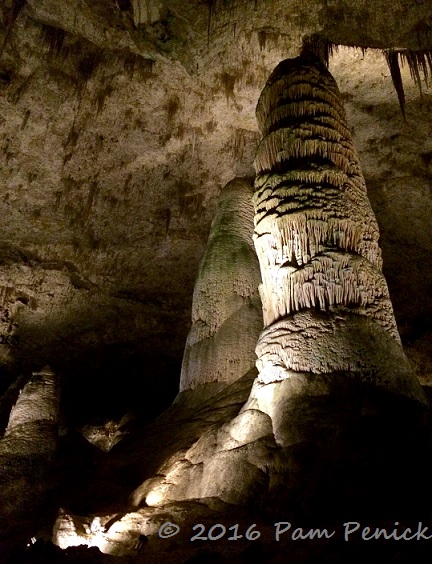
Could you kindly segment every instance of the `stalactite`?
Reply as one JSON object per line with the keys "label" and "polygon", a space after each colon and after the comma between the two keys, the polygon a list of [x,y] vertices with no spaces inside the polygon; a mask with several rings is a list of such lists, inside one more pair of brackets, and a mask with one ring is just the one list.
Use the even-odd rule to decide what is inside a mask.
{"label": "stalactite", "polygon": [[391,49],[384,51],[384,55],[390,70],[393,84],[397,93],[400,107],[405,120],[405,97],[400,68],[400,64],[408,64],[412,78],[422,94],[421,77],[421,72],[427,87],[432,73],[432,49],[410,50],[412,49],[399,50]]}
{"label": "stalactite", "polygon": [[330,41],[322,35],[318,34],[312,34],[314,35],[304,37],[303,43],[302,56],[306,57],[310,55],[314,56],[328,67],[329,63],[329,59],[338,48],[338,45]]}
{"label": "stalactite", "polygon": [[[400,69],[400,65],[408,64],[411,75],[422,96],[422,75],[427,87],[432,73],[432,49],[428,48],[416,49],[418,50],[408,49],[399,50],[395,49],[388,49],[383,51],[386,61],[388,65],[404,119],[406,101]],[[298,75],[296,79],[291,81],[291,92],[281,90],[282,85],[278,88],[272,88],[273,103],[277,103],[277,98],[281,96],[291,97],[291,99],[302,98],[308,94],[315,99],[320,99],[331,103],[331,96],[324,88],[320,89],[317,83],[312,84],[303,83],[304,77],[308,71],[304,68]],[[305,58],[305,62],[315,59],[328,68],[330,56],[338,49],[338,45],[330,41],[325,37],[319,34],[314,34],[305,38],[303,42],[302,56]],[[262,106],[266,114],[272,108],[263,101]],[[258,112],[257,116],[258,122],[262,126],[262,115]],[[419,46],[427,42],[419,40]],[[361,47],[363,55],[367,49]],[[270,99],[266,102],[270,105]],[[305,108],[309,105],[304,103]]]}
{"label": "stalactite", "polygon": [[384,51],[385,58],[389,67],[394,87],[397,93],[400,106],[402,114],[405,120],[405,97],[399,63],[398,54],[395,50]]}
{"label": "stalactite", "polygon": [[212,18],[214,9],[214,5],[215,1],[213,0],[208,0],[208,15],[207,34],[207,42],[209,47],[210,42],[211,26]]}
{"label": "stalactite", "polygon": [[50,53],[55,55],[59,55],[62,51],[66,34],[64,30],[59,28],[54,27],[49,25],[42,25],[41,33],[43,42],[47,44]]}
{"label": "stalactite", "polygon": [[10,301],[11,301],[15,298],[16,294],[15,288],[12,286],[7,286],[1,285],[0,288],[0,307],[2,307]]}
{"label": "stalactite", "polygon": [[400,51],[399,55],[402,63],[406,61],[410,69],[411,75],[420,90],[421,88],[421,83],[420,70],[423,74],[426,86],[428,86],[430,77],[432,76],[432,49],[414,50],[408,50]]}

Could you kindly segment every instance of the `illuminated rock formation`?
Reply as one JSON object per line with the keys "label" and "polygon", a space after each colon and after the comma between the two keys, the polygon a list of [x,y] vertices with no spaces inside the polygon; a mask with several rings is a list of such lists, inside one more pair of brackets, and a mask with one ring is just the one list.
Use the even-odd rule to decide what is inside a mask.
{"label": "illuminated rock formation", "polygon": [[[432,110],[432,12],[426,0],[406,2],[235,1],[124,0],[84,2],[41,0],[5,0],[0,11],[1,218],[0,239],[0,427],[6,427],[11,408],[35,367],[51,364],[62,386],[61,437],[47,480],[35,468],[45,468],[49,455],[5,455],[1,461],[0,529],[7,520],[11,543],[25,545],[32,537],[49,536],[57,509],[65,507],[57,540],[63,547],[84,540],[111,552],[133,549],[143,534],[168,547],[154,561],[194,560],[192,551],[219,550],[223,542],[190,542],[182,518],[187,512],[190,524],[203,522],[189,506],[195,496],[203,507],[208,496],[238,504],[259,503],[300,525],[298,506],[316,491],[328,492],[326,510],[357,487],[359,497],[378,481],[374,475],[391,442],[398,443],[381,475],[394,484],[398,506],[402,487],[422,486],[421,510],[431,506],[428,458],[417,460],[406,453],[409,410],[418,395],[400,344],[381,271],[376,227],[340,113],[343,101],[380,231],[384,269],[402,341],[428,396],[432,397],[432,234]],[[262,330],[250,321],[262,316],[256,291],[241,302],[222,259],[197,290],[196,315],[185,352],[195,281],[222,187],[234,177],[252,177],[259,133],[254,113],[257,101],[271,72],[282,59],[298,56],[305,36],[319,38],[324,50],[334,45],[330,66],[341,92],[340,97],[324,69],[319,78],[305,57],[294,78],[285,62],[284,79],[274,81],[289,93],[261,116],[264,139],[257,160],[257,228],[262,246],[266,327],[258,346],[260,377],[256,368],[241,376],[256,356],[254,349]],[[272,560],[273,541],[262,555],[262,538],[230,561]],[[161,518],[180,524],[183,538],[157,540]],[[130,493],[134,507],[144,520],[155,510],[154,528],[137,527],[139,518],[131,512]],[[50,484],[39,510],[30,510],[38,485]],[[379,503],[371,494],[365,522],[385,523],[374,512]],[[11,448],[21,427],[12,422],[2,448]],[[300,562],[315,556],[290,552],[278,559]],[[248,202],[248,248],[252,237],[254,211]],[[54,446],[39,439],[41,426],[35,425],[35,449]],[[394,85],[403,106],[402,82],[405,89],[405,122],[399,112]],[[344,518],[363,520],[348,501]],[[164,412],[178,391],[180,368],[184,352],[181,392],[176,402]],[[403,518],[399,507],[387,510],[386,521]],[[340,554],[343,562],[362,559],[355,542],[353,556]],[[414,520],[430,521],[430,511],[414,511]],[[169,515],[169,500],[178,500],[179,515]],[[0,532],[0,562],[8,560],[3,554],[6,537]],[[146,552],[132,562],[153,561]],[[92,515],[91,519],[68,519],[70,515]],[[69,553],[50,560],[78,559]],[[230,257],[231,246],[224,244],[221,252]],[[381,554],[382,562],[401,561]],[[387,406],[399,405],[388,418]],[[293,543],[301,553],[307,543]],[[315,524],[330,525],[327,516]],[[344,475],[353,483],[342,487]],[[259,262],[254,259],[258,286]],[[431,445],[429,431],[423,444]],[[15,561],[34,560],[25,555]]]}
{"label": "illuminated rock formation", "polygon": [[263,137],[255,161],[257,175],[255,183],[255,243],[260,263],[263,283],[260,288],[266,329],[260,337],[257,350],[260,382],[267,383],[287,378],[298,372],[320,375],[345,372],[362,380],[421,401],[422,393],[402,350],[386,282],[383,276],[378,227],[366,194],[366,187],[345,118],[345,114],[336,83],[325,67],[316,60],[300,57],[280,63],[268,81],[257,106],[257,117]]}
{"label": "illuminated rock formation", "polygon": [[[155,507],[174,500],[214,498],[233,504],[261,503],[292,504],[296,498],[309,510],[308,498],[313,497],[312,506],[323,507],[336,492],[343,506],[346,493],[355,505],[382,491],[390,491],[378,479],[372,488],[364,485],[374,474],[384,439],[394,448],[386,425],[402,425],[400,437],[410,428],[409,406],[425,403],[423,392],[402,349],[381,264],[378,227],[366,195],[365,184],[347,125],[336,83],[324,66],[308,56],[282,62],[272,74],[258,104],[257,114],[263,136],[256,158],[255,241],[263,282],[260,289],[263,306],[265,328],[259,338],[257,348],[259,376],[254,381],[250,396],[236,417],[207,431],[192,447],[175,453],[159,470],[156,477],[146,481],[132,496],[133,504],[139,506],[143,500]],[[362,454],[363,473],[359,463],[349,466],[360,450],[352,435],[360,434],[368,452]],[[398,448],[407,446],[404,438]]]}
{"label": "illuminated rock formation", "polygon": [[3,437],[0,441],[0,488],[2,492],[2,507],[0,523],[0,531],[8,528],[8,519],[20,518],[25,519],[24,515],[40,501],[40,496],[47,486],[44,480],[44,476],[50,465],[57,443],[59,403],[59,387],[57,379],[49,367],[45,367],[42,371],[33,374],[31,378],[21,391],[17,401],[10,414],[9,422]]}
{"label": "illuminated rock formation", "polygon": [[256,342],[263,326],[261,306],[258,290],[260,279],[259,267],[252,240],[253,221],[252,188],[251,183],[244,179],[234,179],[221,192],[216,214],[210,232],[206,251],[200,266],[194,290],[192,309],[192,326],[187,339],[183,361],[180,385],[181,391],[199,388],[200,399],[245,375],[255,364],[256,359],[255,350]]}

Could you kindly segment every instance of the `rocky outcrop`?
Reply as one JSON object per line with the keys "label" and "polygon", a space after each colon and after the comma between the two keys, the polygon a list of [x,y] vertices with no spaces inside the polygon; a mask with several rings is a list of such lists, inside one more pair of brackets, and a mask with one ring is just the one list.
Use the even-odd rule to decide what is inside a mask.
{"label": "rocky outcrop", "polygon": [[[129,554],[137,558],[141,547],[140,534],[158,540],[157,532],[167,519],[175,523],[182,523],[182,530],[186,531],[185,524],[187,520],[191,527],[203,519],[210,519],[212,523],[219,522],[222,512],[227,511],[225,517],[232,519],[232,506],[227,506],[217,498],[203,500],[201,496],[203,484],[200,478],[201,463],[195,467],[196,483],[190,482],[188,472],[194,465],[184,458],[186,452],[194,450],[197,456],[200,450],[199,439],[207,434],[209,430],[222,427],[234,418],[247,399],[256,374],[255,368],[206,401],[201,398],[201,402],[176,402],[136,437],[127,436],[109,452],[111,466],[106,466],[109,459],[105,459],[103,475],[94,477],[94,488],[112,488],[112,484],[135,476],[150,477],[136,488],[127,502],[124,498],[120,507],[125,510],[119,513],[119,503],[115,504],[107,511],[84,516],[68,506],[59,511],[53,533],[53,541],[63,549],[75,546],[97,547],[104,553],[120,555]],[[185,499],[184,491],[189,490],[188,501],[177,503],[169,500]],[[206,468],[207,474],[217,473],[218,467]],[[157,554],[164,550],[161,546],[156,548]]]}
{"label": "rocky outcrop", "polygon": [[[409,79],[409,68],[401,69],[406,97],[406,123],[401,118],[391,78],[381,50],[397,47],[423,50],[432,47],[432,23],[429,2],[335,1],[300,0],[275,2],[197,2],[146,0],[91,1],[6,0],[1,9],[0,120],[0,216],[0,383],[2,428],[24,380],[15,377],[50,362],[63,385],[62,420],[71,433],[76,426],[108,449],[116,435],[110,423],[130,410],[148,422],[174,399],[190,315],[193,285],[221,187],[233,177],[251,175],[257,135],[254,106],[270,72],[281,58],[296,56],[305,34],[319,33],[332,42],[369,48],[340,47],[330,60],[331,70],[339,85],[382,236],[384,267],[401,336],[424,384],[431,381],[431,229],[432,144],[430,133],[431,89],[424,84],[422,98]],[[280,287],[281,299],[267,299],[267,328],[258,346],[261,373],[245,407],[254,376],[240,402],[222,416],[224,401],[213,396],[221,387],[229,395],[236,384],[210,382],[186,387],[173,407],[178,410],[161,432],[160,421],[149,428],[138,427],[112,448],[98,471],[82,443],[65,440],[62,481],[69,495],[51,498],[56,510],[24,515],[15,521],[16,529],[34,535],[43,519],[49,528],[59,506],[81,515],[119,499],[118,488],[126,497],[142,480],[156,476],[133,496],[134,505],[166,504],[170,499],[214,495],[240,503],[256,502],[275,508],[289,494],[290,508],[318,490],[320,476],[329,476],[328,507],[333,507],[338,479],[335,460],[359,460],[338,473],[342,484],[347,475],[367,494],[366,479],[381,440],[384,452],[391,440],[400,443],[387,472],[402,497],[395,475],[407,460],[417,469],[415,484],[425,463],[404,454],[406,403],[399,410],[401,422],[377,414],[384,403],[367,399],[372,390],[402,398],[414,395],[377,258],[375,222],[362,198],[354,205],[333,198],[338,191],[311,189],[315,208],[299,208],[305,192],[287,188],[295,210],[282,240],[299,239],[292,247],[294,260],[305,257]],[[189,348],[191,359],[208,357],[225,366],[217,351],[234,349],[223,323],[212,339],[202,339]],[[309,169],[304,180],[294,166],[295,179],[314,186],[328,180]],[[295,150],[315,149],[304,136],[293,143],[281,133],[282,142]],[[350,245],[350,252],[315,250],[330,237],[336,246]],[[118,455],[124,471],[111,480],[110,467]],[[335,124],[318,123],[327,132],[345,131],[334,115]],[[236,377],[230,366],[210,377]],[[347,153],[332,151],[343,168]],[[206,387],[210,395],[204,413],[201,409]],[[329,107],[310,99],[318,111]],[[401,485],[409,482],[407,474],[399,473]],[[137,433],[146,448],[136,449]],[[322,139],[314,147],[332,147]]]}
{"label": "rocky outcrop", "polygon": [[[169,404],[177,393],[179,371],[190,320],[190,308],[194,282],[221,187],[236,176],[252,175],[257,136],[254,106],[269,74],[282,57],[297,55],[304,34],[320,31],[321,4],[316,2],[240,3],[197,3],[188,7],[182,2],[163,3],[159,22],[132,25],[134,7],[130,1],[81,3],[28,0],[14,3],[22,8],[5,42],[0,69],[0,101],[2,120],[0,163],[1,263],[0,284],[28,297],[12,315],[12,337],[1,344],[8,366],[13,359],[19,367],[3,381],[0,365],[0,391],[5,390],[19,371],[50,363],[68,387],[63,399],[69,424],[93,424],[92,418],[120,419],[127,410],[140,408],[138,399],[149,386],[156,386],[149,420]],[[419,325],[427,332],[432,307],[422,299],[430,290],[430,208],[430,95],[424,86],[424,99],[410,83],[408,67],[402,70],[407,102],[407,125],[402,122],[390,76],[381,50],[344,48],[335,53],[330,62],[350,117],[383,238],[386,274],[405,346],[409,340],[420,372],[424,372],[415,353]],[[334,32],[344,27],[339,39],[352,39],[367,26],[352,26],[357,16],[368,22],[369,45],[416,47],[416,25],[427,33],[426,4],[386,6],[385,37],[382,30],[381,1],[359,6],[339,1],[341,19],[334,19],[335,5],[326,8]],[[114,382],[116,369],[126,366],[122,406],[118,387],[103,387],[108,401],[102,402],[99,392],[109,370]],[[175,61],[158,60],[156,44],[144,46],[151,31],[165,54],[181,52]],[[84,384],[89,391],[77,422],[74,405]],[[158,1],[135,2],[143,14],[159,5]],[[8,23],[13,2],[5,2],[3,24]]]}

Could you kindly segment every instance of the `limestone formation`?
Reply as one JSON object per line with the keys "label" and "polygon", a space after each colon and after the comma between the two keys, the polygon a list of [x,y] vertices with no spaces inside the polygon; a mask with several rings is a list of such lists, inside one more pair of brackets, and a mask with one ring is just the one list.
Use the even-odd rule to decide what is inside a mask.
{"label": "limestone formation", "polygon": [[[422,390],[402,349],[385,280],[382,274],[378,227],[366,195],[365,184],[345,119],[343,107],[335,81],[321,63],[307,55],[282,62],[273,72],[258,103],[257,114],[263,136],[256,158],[255,241],[263,281],[260,287],[265,326],[257,345],[259,375],[255,380],[249,397],[237,416],[224,424],[208,429],[192,447],[174,452],[159,469],[156,475],[135,491],[131,501],[138,507],[143,502],[156,507],[179,500],[216,498],[237,505],[256,503],[270,498],[275,508],[281,503],[293,504],[297,496],[307,508],[309,495],[318,506],[335,489],[352,493],[352,482],[365,477],[359,466],[346,472],[352,458],[351,434],[363,433],[372,468],[381,456],[372,445],[386,438],[387,417],[395,425],[394,415],[384,415],[383,394],[391,407],[398,396],[418,406],[425,402]],[[370,494],[359,485],[351,499],[357,505]],[[409,410],[396,415],[410,428]],[[373,440],[369,435],[369,416],[375,421]],[[331,474],[342,467],[344,476],[337,481]],[[205,300],[213,307],[213,288]],[[316,465],[323,465],[322,475],[317,476]]]}
{"label": "limestone formation", "polygon": [[260,263],[263,282],[260,288],[266,328],[258,342],[260,380],[267,383],[289,377],[294,372],[308,372],[315,375],[344,372],[392,391],[422,401],[422,392],[403,353],[386,282],[383,276],[381,253],[378,244],[379,230],[366,194],[366,187],[346,121],[342,102],[334,79],[320,62],[310,56],[283,61],[273,72],[258,102],[257,117],[263,137],[256,156],[255,229],[254,239]]}
{"label": "limestone formation", "polygon": [[153,24],[158,21],[162,19],[163,6],[163,2],[159,0],[132,0],[133,16],[134,21],[136,25],[149,24]]}
{"label": "limestone formation", "polygon": [[14,345],[16,345],[16,332],[17,328],[16,317],[23,305],[31,303],[31,298],[18,290],[11,284],[5,284],[4,279],[0,281],[0,367],[12,367],[15,360],[14,357]]}
{"label": "limestone formation", "polygon": [[[430,411],[426,431],[410,425],[419,395],[398,336],[431,400],[432,240],[432,128],[432,14],[429,1],[213,0],[4,0],[0,12],[0,427],[5,430],[11,408],[35,367],[51,364],[62,387],[61,431],[56,452],[55,396],[58,385],[33,381],[22,392],[0,445],[0,561],[106,561],[99,549],[133,562],[198,561],[405,561],[403,555],[383,555],[384,544],[409,553],[409,562],[430,561],[431,543],[346,543],[339,556],[330,542],[291,542],[285,549],[264,528],[259,542],[226,542],[229,527],[238,522],[242,536],[259,513],[273,525],[276,514],[300,526],[315,507],[325,512],[313,526],[331,526],[329,513],[341,508],[335,521],[340,531],[341,517],[379,525],[404,519],[402,495],[413,501],[406,524],[432,523]],[[247,211],[247,229],[236,235],[234,223],[211,239],[194,300],[194,316],[186,350],[194,284],[222,187],[232,178],[252,177],[260,129],[263,137],[256,161],[255,195],[257,238],[263,275],[251,243],[254,226],[249,191],[236,179],[242,213]],[[329,67],[340,89],[340,95],[328,73],[309,59],[285,64],[262,94],[258,128],[254,108],[272,70],[283,59],[297,56],[306,35],[311,48],[318,36],[324,53],[334,47]],[[189,541],[195,523],[226,523],[227,535],[218,542]],[[38,553],[58,514],[54,540],[64,548],[83,543],[80,555],[71,548],[52,557]],[[170,540],[158,537],[158,528],[166,519],[180,525],[181,533]],[[199,508],[223,504],[226,520],[216,514],[204,521]],[[353,143],[358,153],[376,220],[369,206]],[[380,245],[395,314],[383,278]],[[167,410],[177,393],[183,352],[182,391]],[[228,257],[242,277],[237,284]],[[425,456],[412,456],[418,446],[424,446]],[[361,552],[366,545],[373,553],[369,559]],[[256,287],[261,281],[264,309]],[[258,367],[243,375],[259,356]],[[401,117],[394,86],[406,118]],[[4,553],[20,549],[16,559]],[[342,115],[345,109],[353,140]],[[354,508],[363,499],[363,512]]]}
{"label": "limestone formation", "polygon": [[123,421],[118,422],[110,420],[101,425],[85,425],[81,430],[82,435],[86,438],[87,441],[103,451],[108,452],[112,449],[114,445],[121,441],[125,434],[124,430],[122,428]]}
{"label": "limestone formation", "polygon": [[55,544],[64,549],[74,546],[98,547],[101,552],[114,555],[135,554],[139,551],[140,545],[139,536],[145,532],[154,534],[158,530],[155,526],[149,527],[144,515],[137,513],[131,513],[119,516],[115,514],[101,516],[81,517],[72,515],[61,508],[54,528],[53,537]]}
{"label": "limestone formation", "polygon": [[184,354],[180,384],[181,392],[199,387],[201,399],[222,386],[233,382],[245,374],[254,366],[256,359],[254,351],[257,339],[263,327],[260,298],[258,292],[258,287],[260,280],[259,267],[252,240],[253,221],[252,188],[250,181],[238,178],[230,182],[221,192],[217,211],[212,224],[205,253],[199,269],[194,291],[192,309],[192,326],[189,333]]}
{"label": "limestone formation", "polygon": [[59,409],[59,385],[56,377],[49,367],[45,367],[42,371],[34,373],[28,382],[20,392],[18,399],[10,414],[9,422],[3,437],[0,441],[0,486],[2,494],[2,510],[0,516],[0,531],[2,532],[14,523],[13,519],[22,518],[40,502],[40,496],[48,485],[45,481],[45,475],[50,466],[57,444]]}

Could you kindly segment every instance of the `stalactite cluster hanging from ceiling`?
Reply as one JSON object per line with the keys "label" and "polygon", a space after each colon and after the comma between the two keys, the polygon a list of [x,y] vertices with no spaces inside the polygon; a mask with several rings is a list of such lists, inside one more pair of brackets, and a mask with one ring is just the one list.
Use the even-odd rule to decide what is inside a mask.
{"label": "stalactite cluster hanging from ceiling", "polygon": [[[406,118],[405,109],[406,103],[400,66],[407,64],[410,70],[411,75],[422,96],[422,81],[423,79],[427,88],[432,76],[432,49],[427,48],[415,49],[400,49],[390,48],[383,50],[383,53],[391,74],[392,81],[397,94],[399,103],[403,117]],[[305,37],[303,42],[304,50],[318,59],[328,67],[330,58],[339,46],[320,34],[315,34]],[[364,54],[367,48],[359,47]]]}
{"label": "stalactite cluster hanging from ceiling", "polygon": [[410,70],[411,76],[422,94],[422,84],[421,73],[422,73],[427,87],[432,73],[432,49],[413,50],[409,49],[401,50],[390,49],[383,52],[389,67],[394,86],[397,93],[400,106],[402,113],[405,119],[405,106],[406,102],[401,74],[400,65],[408,64]]}

